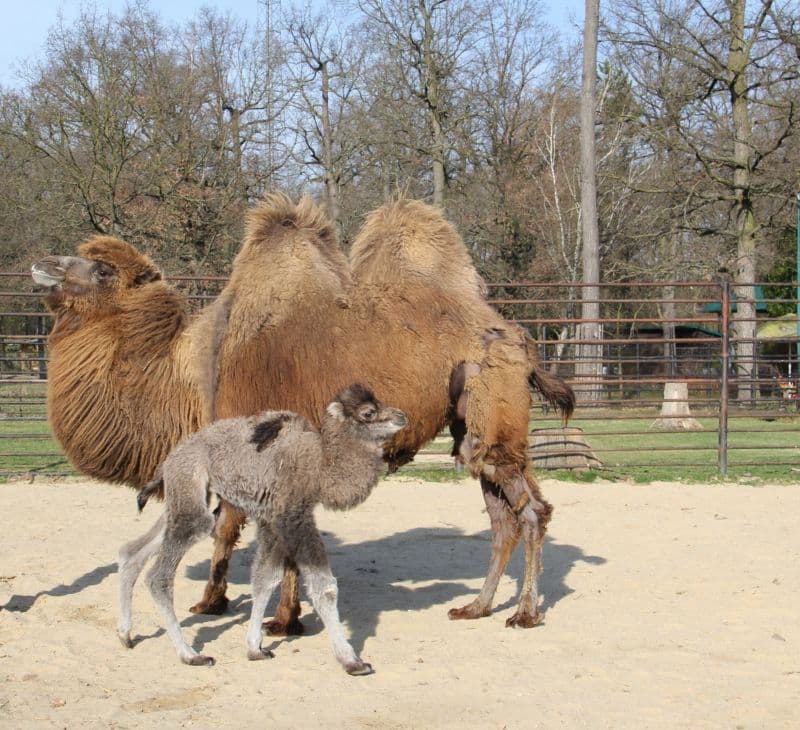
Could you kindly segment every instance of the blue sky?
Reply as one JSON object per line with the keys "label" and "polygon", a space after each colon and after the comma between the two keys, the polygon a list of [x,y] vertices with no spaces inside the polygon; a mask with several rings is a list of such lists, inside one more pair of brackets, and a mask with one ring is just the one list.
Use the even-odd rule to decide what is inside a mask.
{"label": "blue sky", "polygon": [[[0,85],[8,87],[15,85],[15,68],[21,60],[42,57],[48,31],[56,22],[60,11],[68,23],[78,15],[80,8],[86,4],[80,0],[5,0],[0,27]],[[168,0],[162,3],[151,0],[150,4],[165,20],[178,22],[191,18],[201,6],[212,6],[223,11],[229,10],[235,15],[252,23],[264,12],[263,4],[256,0]],[[584,0],[541,0],[548,20],[551,24],[565,31],[576,23],[582,23]],[[99,8],[119,12],[125,5],[127,0],[96,0],[95,5]]]}

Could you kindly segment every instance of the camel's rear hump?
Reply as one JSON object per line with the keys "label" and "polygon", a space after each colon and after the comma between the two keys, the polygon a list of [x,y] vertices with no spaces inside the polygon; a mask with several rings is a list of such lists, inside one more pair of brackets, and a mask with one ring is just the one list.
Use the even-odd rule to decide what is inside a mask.
{"label": "camel's rear hump", "polygon": [[454,227],[444,216],[441,210],[417,200],[402,199],[384,205],[368,215],[351,248],[350,261],[354,279],[373,283],[407,281],[410,286],[424,286],[458,292],[461,297],[472,295],[479,297],[483,296],[483,285],[465,245]]}

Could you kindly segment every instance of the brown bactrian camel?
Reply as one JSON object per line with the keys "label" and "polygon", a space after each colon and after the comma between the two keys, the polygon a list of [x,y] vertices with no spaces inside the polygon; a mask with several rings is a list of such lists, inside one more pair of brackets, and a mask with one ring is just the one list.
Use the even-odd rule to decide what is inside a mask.
{"label": "brown bactrian camel", "polygon": [[[188,325],[181,300],[159,280],[148,259],[139,256],[141,273],[128,260],[139,255],[124,243],[101,238],[83,245],[80,258],[50,258],[33,266],[36,280],[51,288],[46,300],[57,317],[50,345],[52,383],[49,404],[54,432],[75,465],[88,474],[141,486],[178,438],[212,419],[254,414],[265,409],[297,411],[318,426],[330,394],[358,379],[369,384],[381,401],[395,404],[408,415],[409,423],[387,446],[385,456],[390,468],[397,468],[449,423],[462,458],[481,483],[492,526],[492,555],[485,585],[471,605],[450,611],[451,618],[475,618],[489,614],[497,583],[520,537],[524,536],[526,564],[519,608],[506,624],[527,627],[538,623],[536,582],[544,533],[551,511],[529,470],[526,455],[530,383],[568,415],[575,404],[571,390],[540,367],[533,343],[521,329],[503,320],[485,301],[480,282],[461,239],[437,209],[407,199],[386,205],[370,215],[352,248],[350,262],[340,252],[332,226],[307,196],[297,203],[273,194],[249,214],[245,242],[235,261],[230,281],[216,301]],[[222,501],[216,529],[210,581],[196,612],[218,612],[224,609],[227,565],[244,517]],[[275,633],[300,631],[296,565],[287,563],[280,604],[270,628]],[[152,292],[162,307],[168,299],[175,306],[174,327],[139,356],[136,342],[166,317],[145,303]],[[104,416],[109,417],[105,445],[99,449],[86,442],[83,422]],[[184,421],[171,439],[161,422]],[[168,397],[174,382],[186,391],[175,390],[179,406]],[[142,455],[145,440],[155,452],[151,460]],[[85,405],[87,399],[109,403],[102,408]],[[148,388],[135,388],[137,378],[149,381]],[[115,254],[127,263],[117,271]],[[153,439],[143,437],[150,428],[159,434]]]}
{"label": "brown bactrian camel", "polygon": [[188,334],[189,317],[185,299],[164,282],[153,261],[126,243],[110,237],[97,236],[78,247],[79,257],[48,257],[32,266],[32,275],[37,284],[47,287],[45,302],[55,319],[49,338],[48,413],[51,429],[71,462],[79,471],[100,479],[143,487],[151,478],[154,471],[178,441],[202,426],[201,391],[191,368],[197,357],[192,339]]}

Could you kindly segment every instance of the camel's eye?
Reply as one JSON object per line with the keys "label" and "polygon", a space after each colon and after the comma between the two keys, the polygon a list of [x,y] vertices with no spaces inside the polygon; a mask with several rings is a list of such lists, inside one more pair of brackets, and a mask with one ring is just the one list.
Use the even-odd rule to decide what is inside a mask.
{"label": "camel's eye", "polygon": [[360,414],[363,421],[368,422],[374,421],[377,415],[377,410],[372,406],[367,406],[362,409]]}
{"label": "camel's eye", "polygon": [[112,277],[115,273],[114,268],[102,262],[97,262],[93,268],[94,277],[99,281],[106,281]]}

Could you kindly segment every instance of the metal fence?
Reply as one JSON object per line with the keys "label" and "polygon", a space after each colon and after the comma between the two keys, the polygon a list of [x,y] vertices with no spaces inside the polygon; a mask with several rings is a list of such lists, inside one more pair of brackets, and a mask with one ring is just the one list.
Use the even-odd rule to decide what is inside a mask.
{"label": "metal fence", "polygon": [[[705,468],[711,473],[747,475],[747,470],[768,468],[777,477],[800,480],[800,418],[798,394],[800,339],[796,282],[754,284],[747,287],[722,282],[631,282],[600,285],[599,341],[582,339],[581,284],[520,282],[489,285],[490,301],[508,318],[526,327],[538,342],[544,364],[572,384],[580,401],[569,431],[575,439],[562,439],[559,445],[537,436],[563,432],[558,416],[536,401],[531,413],[535,460],[543,468],[563,466],[563,462],[547,456],[582,451],[593,457],[588,463],[622,476],[642,469]],[[51,322],[28,274],[0,273],[0,475],[33,473],[64,474],[71,470],[47,430],[46,403],[47,361],[46,336]],[[224,278],[172,278],[196,309],[215,297],[224,284]],[[752,306],[751,337],[742,337],[746,301]],[[426,452],[446,454],[446,444],[439,443]]]}

